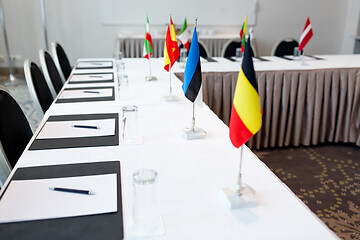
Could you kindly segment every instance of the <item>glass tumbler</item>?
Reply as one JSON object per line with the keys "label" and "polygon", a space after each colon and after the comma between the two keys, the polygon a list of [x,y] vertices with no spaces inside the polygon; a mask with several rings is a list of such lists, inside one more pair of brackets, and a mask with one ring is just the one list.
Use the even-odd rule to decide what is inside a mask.
{"label": "glass tumbler", "polygon": [[299,52],[298,47],[294,47],[293,54],[294,58],[298,58],[300,55],[300,50]]}
{"label": "glass tumbler", "polygon": [[235,54],[236,60],[240,59],[242,56],[241,52],[241,48],[236,48],[236,50]]}
{"label": "glass tumbler", "polygon": [[128,76],[125,74],[121,74],[123,75],[119,75],[118,80],[118,86],[119,96],[120,100],[125,100],[129,99],[129,85]]}
{"label": "glass tumbler", "polygon": [[157,211],[156,196],[156,181],[158,176],[157,172],[151,169],[141,169],[133,173],[133,185],[134,191],[133,200],[133,216],[134,222],[133,231],[136,231],[136,235],[150,235],[155,232],[159,225],[159,215]]}
{"label": "glass tumbler", "polygon": [[127,105],[129,106],[124,106],[122,109],[122,133],[121,138],[123,143],[126,144],[140,144],[141,142],[141,138],[138,131],[138,107],[134,105]]}

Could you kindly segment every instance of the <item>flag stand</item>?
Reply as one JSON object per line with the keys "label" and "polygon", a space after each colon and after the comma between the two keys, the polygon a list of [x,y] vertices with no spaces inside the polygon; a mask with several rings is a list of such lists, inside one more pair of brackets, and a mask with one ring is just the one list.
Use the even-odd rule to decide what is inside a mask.
{"label": "flag stand", "polygon": [[255,196],[255,190],[251,188],[251,187],[247,185],[242,183],[242,177],[241,170],[242,162],[244,154],[244,144],[240,146],[240,159],[238,175],[237,180],[237,186],[234,188],[223,188],[222,191],[222,195],[224,199],[226,204],[230,209],[255,207],[257,204],[257,200]]}
{"label": "flag stand", "polygon": [[[151,63],[151,55],[149,52],[149,76],[145,76],[145,80],[148,81],[154,81],[158,79],[154,76],[152,76]],[[147,40],[147,44],[149,50],[149,43]]]}
{"label": "flag stand", "polygon": [[169,74],[170,84],[169,95],[167,96],[162,97],[163,101],[168,102],[173,102],[178,101],[178,97],[172,94],[172,87],[171,74],[172,76],[171,69],[171,63],[169,66]]}
{"label": "flag stand", "polygon": [[195,127],[195,103],[193,103],[193,109],[192,124],[191,128],[185,128],[183,129],[183,133],[182,135],[185,140],[202,139],[206,137],[206,133],[203,129]]}

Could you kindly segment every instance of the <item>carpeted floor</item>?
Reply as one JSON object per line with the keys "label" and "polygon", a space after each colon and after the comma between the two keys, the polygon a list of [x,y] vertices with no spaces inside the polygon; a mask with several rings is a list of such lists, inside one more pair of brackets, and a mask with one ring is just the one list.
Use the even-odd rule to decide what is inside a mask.
{"label": "carpeted floor", "polygon": [[338,144],[327,144],[320,146],[276,149],[254,150],[255,154],[317,215],[323,221],[342,239],[348,240],[353,239],[360,240],[360,148],[354,145]]}

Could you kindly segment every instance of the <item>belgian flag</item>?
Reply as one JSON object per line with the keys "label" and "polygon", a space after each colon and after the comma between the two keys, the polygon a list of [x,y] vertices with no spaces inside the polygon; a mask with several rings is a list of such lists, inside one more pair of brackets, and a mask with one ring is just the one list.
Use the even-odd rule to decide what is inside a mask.
{"label": "belgian flag", "polygon": [[255,73],[253,65],[252,55],[252,51],[249,39],[247,44],[245,44],[245,50],[242,62],[241,69],[239,73],[234,95],[233,103],[229,127],[230,131],[230,138],[233,145],[238,148],[239,147],[250,139],[260,129],[262,121],[262,114]]}

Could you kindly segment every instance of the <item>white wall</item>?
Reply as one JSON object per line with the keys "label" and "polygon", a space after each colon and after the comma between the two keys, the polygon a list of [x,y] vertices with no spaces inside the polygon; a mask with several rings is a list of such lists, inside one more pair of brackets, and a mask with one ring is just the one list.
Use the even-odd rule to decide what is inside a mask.
{"label": "white wall", "polygon": [[[305,23],[307,16],[309,16],[313,27],[314,35],[305,50],[307,54],[340,54],[346,51],[342,49],[342,42],[348,40],[343,37],[347,22],[347,14],[349,2],[359,0],[305,0],[301,1],[295,0],[258,0],[258,12],[254,32],[256,39],[258,55],[269,55],[274,44],[280,39],[286,37],[299,38]],[[81,57],[112,57],[116,37],[119,33],[128,34],[143,34],[145,25],[102,25],[99,8],[99,0],[45,0],[47,17],[47,25],[49,42],[56,41],[62,44],[72,63]],[[41,19],[40,0],[3,0],[5,13],[8,38],[12,55],[21,55],[21,60],[16,62],[16,66],[22,66],[23,62],[27,57],[38,63],[38,50],[45,46]],[[216,28],[216,32],[230,32],[238,35],[241,23],[237,26]],[[0,31],[0,55],[5,56],[5,50],[2,31]],[[175,23],[181,25],[183,21],[183,16],[173,16]],[[153,31],[160,29],[165,31],[165,26],[157,25],[152,27]],[[212,27],[210,26],[202,26],[200,18],[198,29]],[[137,5],[136,0],[127,2],[127,4]],[[0,66],[7,66],[6,61],[1,61]],[[169,14],[162,13],[160,5],[158,14]],[[202,0],[206,5],[210,0]],[[126,6],[118,12],[126,11]],[[137,6],[142,9],[147,6]],[[207,11],[205,8],[198,11]],[[215,15],[214,18],[222,18]]]}

